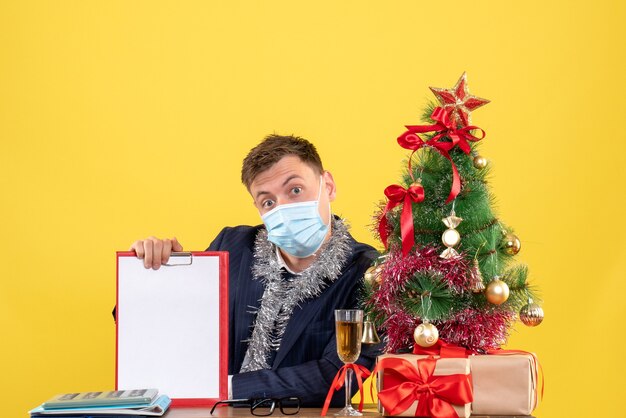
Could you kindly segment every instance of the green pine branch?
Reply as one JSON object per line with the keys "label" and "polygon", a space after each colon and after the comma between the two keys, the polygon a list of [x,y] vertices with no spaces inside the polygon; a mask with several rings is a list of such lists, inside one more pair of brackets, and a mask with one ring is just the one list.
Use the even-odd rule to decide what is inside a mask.
{"label": "green pine branch", "polygon": [[440,273],[432,271],[418,271],[406,285],[405,291],[401,297],[401,303],[408,312],[420,318],[431,320],[445,320],[460,302],[457,296],[452,294]]}

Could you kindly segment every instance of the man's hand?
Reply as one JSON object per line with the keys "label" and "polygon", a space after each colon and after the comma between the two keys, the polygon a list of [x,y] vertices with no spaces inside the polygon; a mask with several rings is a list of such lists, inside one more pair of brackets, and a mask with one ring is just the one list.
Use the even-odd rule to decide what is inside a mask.
{"label": "man's hand", "polygon": [[175,237],[171,239],[159,239],[153,236],[146,238],[148,239],[135,241],[130,248],[130,251],[135,251],[138,259],[144,259],[144,267],[147,269],[151,268],[157,270],[168,261],[172,252],[178,252],[183,250],[182,246]]}

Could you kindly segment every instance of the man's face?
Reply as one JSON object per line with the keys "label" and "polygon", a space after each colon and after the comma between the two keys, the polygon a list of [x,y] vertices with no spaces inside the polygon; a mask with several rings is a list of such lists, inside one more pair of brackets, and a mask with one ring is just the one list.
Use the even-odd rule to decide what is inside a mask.
{"label": "man's face", "polygon": [[285,156],[267,170],[262,172],[255,177],[250,186],[250,192],[254,200],[254,204],[261,216],[278,206],[285,204],[317,200],[319,193],[320,197],[319,210],[324,223],[328,223],[330,218],[329,202],[333,201],[335,197],[335,186],[332,176],[329,172],[324,172],[321,176],[321,185],[322,189],[320,195],[320,175],[312,167],[305,163],[298,156]]}

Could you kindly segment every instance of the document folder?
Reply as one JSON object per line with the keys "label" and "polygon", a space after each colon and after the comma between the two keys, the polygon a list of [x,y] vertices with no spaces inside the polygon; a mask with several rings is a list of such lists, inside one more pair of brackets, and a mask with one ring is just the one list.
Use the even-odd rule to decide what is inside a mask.
{"label": "document folder", "polygon": [[209,405],[228,396],[228,252],[206,252],[174,253],[169,262],[158,270],[144,269],[143,260],[137,259],[134,252],[117,252],[117,312],[116,389],[152,387],[172,398],[172,406],[184,406]]}

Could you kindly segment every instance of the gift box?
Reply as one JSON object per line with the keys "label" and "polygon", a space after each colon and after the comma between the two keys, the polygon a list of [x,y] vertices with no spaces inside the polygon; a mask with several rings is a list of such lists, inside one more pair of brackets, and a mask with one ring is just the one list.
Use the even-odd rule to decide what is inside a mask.
{"label": "gift box", "polygon": [[460,417],[465,418],[469,417],[471,412],[472,390],[470,372],[470,364],[468,358],[441,358],[437,356],[406,354],[386,354],[378,357],[376,367],[374,371],[378,373],[377,378],[379,410],[384,416],[452,416],[452,410]]}
{"label": "gift box", "polygon": [[470,365],[473,384],[473,393],[472,414],[477,415],[530,415],[537,405],[538,376],[537,371],[538,363],[534,354],[528,353],[507,353],[504,349],[502,354],[476,355],[469,356]]}

